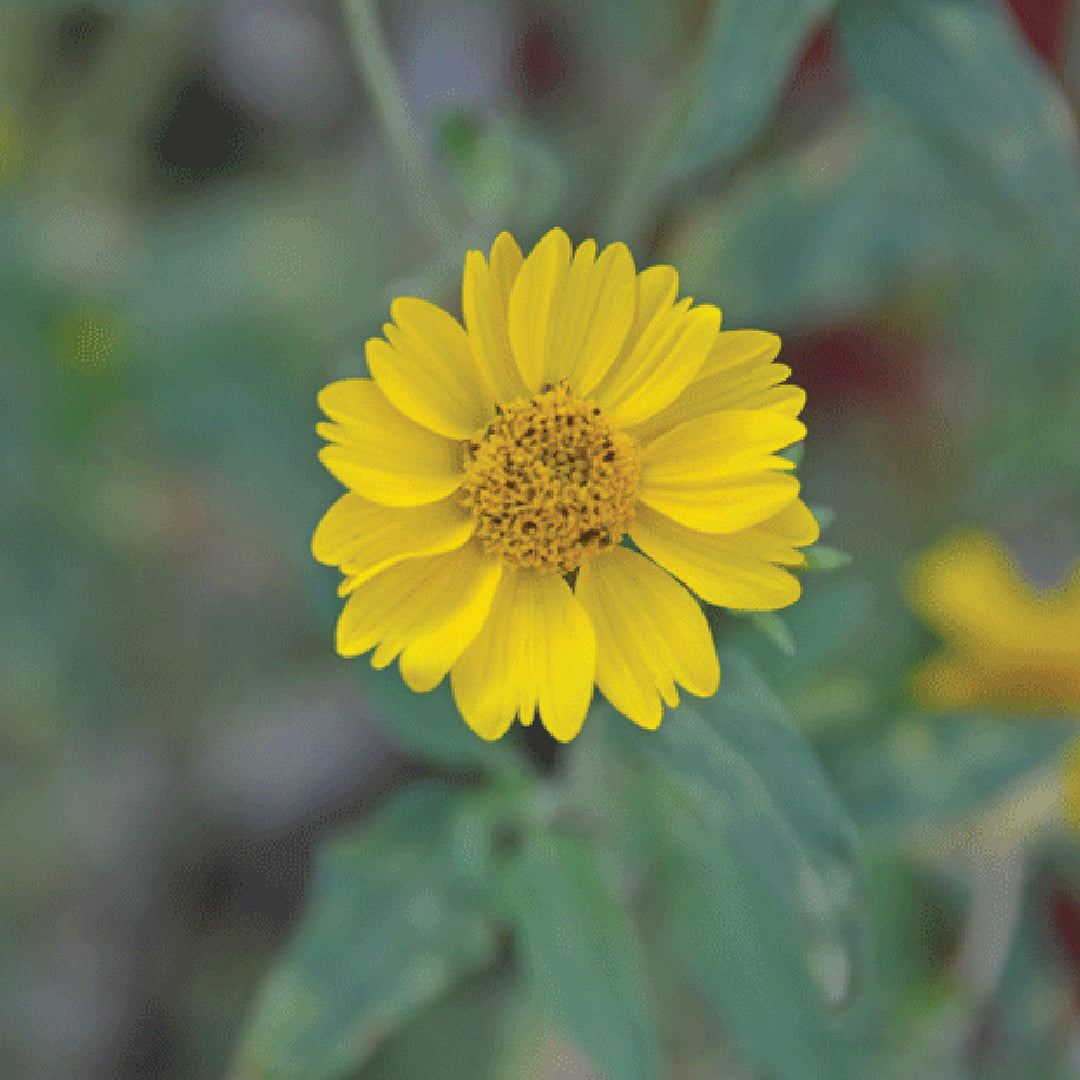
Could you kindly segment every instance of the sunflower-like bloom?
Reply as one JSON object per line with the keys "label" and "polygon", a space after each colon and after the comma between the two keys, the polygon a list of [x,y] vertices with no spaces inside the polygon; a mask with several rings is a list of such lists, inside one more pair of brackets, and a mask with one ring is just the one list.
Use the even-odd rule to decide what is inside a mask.
{"label": "sunflower-like bloom", "polygon": [[984,707],[1024,712],[1075,712],[1080,709],[1080,565],[1075,567],[1062,589],[1036,589],[1018,573],[1006,549],[988,533],[968,528],[945,539],[918,560],[907,577],[906,590],[910,603],[941,636],[945,647],[912,673],[912,691],[917,700],[928,707],[951,710]]}
{"label": "sunflower-like bloom", "polygon": [[439,307],[413,297],[395,300],[383,337],[366,343],[369,377],[334,382],[320,393],[324,465],[348,489],[324,516],[313,537],[314,556],[344,573],[336,648],[347,657],[369,651],[376,669],[398,658],[402,678],[415,691],[432,690],[448,672],[456,703],[470,728],[488,741],[503,736],[516,715],[527,725],[537,712],[550,734],[565,742],[580,730],[596,684],[618,710],[646,729],[659,726],[663,703],[678,704],[677,683],[695,695],[710,696],[719,684],[718,661],[708,625],[697,600],[744,610],[772,610],[796,601],[801,587],[789,569],[804,563],[798,548],[818,538],[817,522],[803,504],[790,462],[775,453],[803,438],[803,391],[784,382],[791,370],[774,362],[780,339],[758,331],[719,332],[720,311],[677,298],[678,274],[664,265],[637,273],[626,245],[585,242],[574,251],[565,232],[555,228],[525,257],[509,233],[498,236],[489,256],[469,251],[463,279],[464,326]]}

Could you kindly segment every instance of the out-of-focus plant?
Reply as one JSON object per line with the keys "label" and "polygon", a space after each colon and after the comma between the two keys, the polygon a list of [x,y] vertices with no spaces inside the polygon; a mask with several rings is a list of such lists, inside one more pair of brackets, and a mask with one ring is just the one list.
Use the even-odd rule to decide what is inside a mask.
{"label": "out-of-focus plant", "polygon": [[[0,824],[0,958],[6,970],[0,1073],[55,1076],[163,1070],[173,1079],[232,1073],[237,1079],[552,1076],[575,1066],[609,1076],[1065,1077],[1073,1074],[1080,939],[1080,848],[1056,827],[1060,766],[1075,720],[1006,715],[1000,699],[911,700],[909,676],[935,647],[896,587],[909,556],[961,521],[981,520],[1031,562],[1060,566],[1076,555],[1080,312],[1076,135],[1078,5],[1061,3],[1055,41],[1016,3],[1050,69],[1032,52],[1006,6],[993,0],[714,0],[332,5],[51,0],[7,5],[0,17],[0,319],[7,362],[0,366],[0,602]],[[722,305],[725,330],[776,329],[795,383],[809,389],[801,492],[829,540],[806,547],[800,602],[781,611],[704,608],[722,669],[717,693],[668,709],[655,732],[634,726],[597,698],[579,735],[558,749],[532,725],[487,743],[467,729],[447,685],[418,696],[396,674],[333,659],[328,645],[341,602],[307,550],[312,529],[339,492],[316,462],[317,391],[366,377],[363,352],[401,295],[459,312],[462,258],[509,230],[527,250],[557,223],[574,238],[627,243],[638,267],[672,265],[698,306]],[[367,805],[358,735],[375,729],[406,763],[369,817],[336,827],[303,880],[311,834]],[[278,907],[235,873],[249,855],[276,884]],[[1057,624],[1040,623],[1044,659],[1065,647]],[[305,905],[284,944],[285,892]],[[956,555],[960,577],[981,565],[971,550]]]}
{"label": "out-of-focus plant", "polygon": [[[350,953],[340,861],[328,862],[306,919],[270,978],[239,1054],[236,1075],[344,1074],[374,1053],[382,1036],[455,982],[489,969],[535,1002],[605,1075],[658,1076],[677,1062],[688,1037],[655,988],[678,981],[670,966],[681,954],[748,1059],[775,1076],[838,1075],[860,1070],[860,1052],[826,1008],[847,1003],[864,976],[854,841],[844,815],[798,744],[768,735],[791,729],[747,659],[734,656],[720,690],[703,706],[674,709],[654,736],[613,737],[594,722],[543,782],[501,761],[479,793],[442,792],[446,822],[430,824],[422,866],[443,868],[424,884],[441,912],[427,932],[448,934],[435,942],[405,927],[378,935],[400,951],[383,961]],[[777,319],[786,326],[847,316],[881,302],[898,282],[974,276],[979,242],[997,245],[1012,216],[1026,234],[1037,235],[1057,213],[1051,250],[1068,266],[1077,207],[1067,141],[1052,114],[1053,91],[1015,46],[1006,21],[982,4],[954,3],[934,13],[919,4],[848,4],[836,11],[837,33],[859,87],[808,149],[752,153],[749,178],[712,196],[732,165],[758,146],[800,49],[831,8],[811,3],[771,13],[730,2],[709,7],[697,55],[661,96],[616,181],[604,230],[637,248],[679,191],[684,201],[669,224],[672,258],[707,296],[733,286],[737,322]],[[412,174],[421,160],[393,95],[383,128]],[[480,918],[509,951],[483,946],[462,955],[455,918]],[[780,619],[756,617],[757,626],[797,657],[800,640]],[[377,29],[367,5],[356,5],[363,58]],[[445,693],[443,708],[424,710],[429,748],[450,707]],[[453,727],[453,762],[465,754],[480,766],[490,749],[465,747]],[[936,80],[915,92],[904,73],[930,66]],[[368,926],[382,926],[379,900],[357,902]],[[362,481],[355,449],[338,470],[347,483]],[[1009,161],[997,150],[1004,129],[1023,142]],[[845,561],[824,548],[810,563],[824,569]],[[369,577],[364,558],[340,555],[348,576],[351,562]],[[399,975],[390,986],[370,982],[366,972]],[[1008,87],[987,81],[990,56]],[[327,924],[335,926],[334,964],[327,957]],[[422,419],[403,388],[397,406]],[[972,39],[986,52],[987,64],[972,62]],[[346,542],[344,526],[335,522],[335,552]],[[985,288],[991,297],[1004,280],[990,273]],[[352,873],[359,889],[368,877],[362,861]],[[958,327],[973,314],[970,300],[957,314]],[[761,793],[769,791],[773,812],[762,815]],[[858,231],[869,215],[878,217],[874,231]],[[981,207],[983,236],[971,214]],[[353,1013],[339,1010],[351,993]]]}

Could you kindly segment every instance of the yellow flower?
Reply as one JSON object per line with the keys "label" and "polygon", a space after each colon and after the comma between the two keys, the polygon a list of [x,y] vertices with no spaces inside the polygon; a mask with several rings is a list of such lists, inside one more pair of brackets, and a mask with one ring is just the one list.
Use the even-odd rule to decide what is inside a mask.
{"label": "yellow flower", "polygon": [[[773,361],[781,344],[775,335],[755,331],[719,332],[720,311],[677,298],[677,273],[662,265],[637,273],[626,245],[583,243],[574,252],[566,233],[555,228],[525,257],[509,233],[498,236],[489,256],[469,251],[463,281],[464,326],[440,308],[417,298],[396,299],[382,338],[366,343],[370,378],[339,381],[321,391],[323,463],[348,489],[322,519],[312,540],[315,558],[342,569],[345,603],[337,628],[337,651],[348,657],[373,649],[372,664],[380,669],[398,657],[402,678],[415,691],[431,690],[449,671],[454,698],[470,728],[486,740],[501,737],[517,715],[527,725],[536,714],[558,740],[569,741],[583,724],[595,684],[631,721],[653,730],[660,722],[663,703],[678,704],[677,683],[695,695],[712,695],[720,678],[716,652],[700,605],[676,578],[707,602],[747,610],[772,610],[796,601],[801,587],[788,569],[804,562],[798,548],[817,539],[818,526],[800,499],[790,462],[775,453],[804,437],[801,389],[783,383],[791,371]],[[627,534],[639,551],[620,544]]]}
{"label": "yellow flower", "polygon": [[908,575],[907,592],[912,605],[944,640],[945,648],[912,673],[912,691],[917,700],[932,708],[959,709],[981,706],[1027,712],[1069,712],[1080,708],[1080,563],[1064,586],[1055,590],[1036,589],[1019,575],[1005,549],[987,533],[971,528],[951,536],[923,556]]}

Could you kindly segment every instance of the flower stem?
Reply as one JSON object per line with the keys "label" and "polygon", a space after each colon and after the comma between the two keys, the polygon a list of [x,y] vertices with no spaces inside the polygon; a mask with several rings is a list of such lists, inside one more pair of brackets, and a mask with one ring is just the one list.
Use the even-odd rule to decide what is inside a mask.
{"label": "flower stem", "polygon": [[661,100],[646,123],[616,184],[600,232],[605,241],[620,240],[627,242],[636,255],[643,258],[648,254],[644,249],[651,217],[657,212],[657,201],[663,192],[667,178],[663,172],[671,133],[677,124],[676,103],[669,97]]}
{"label": "flower stem", "polygon": [[404,92],[386,43],[375,0],[345,0],[346,26],[361,77],[371,100],[377,122],[401,177],[418,222],[441,242],[449,241],[460,235],[461,227],[447,203],[431,171],[417,126],[409,110]]}

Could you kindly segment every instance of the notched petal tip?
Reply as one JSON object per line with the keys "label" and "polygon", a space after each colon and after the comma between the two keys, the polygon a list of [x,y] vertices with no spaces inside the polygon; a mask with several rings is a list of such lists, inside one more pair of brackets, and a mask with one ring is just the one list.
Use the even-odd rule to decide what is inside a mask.
{"label": "notched petal tip", "polygon": [[457,705],[469,727],[486,740],[501,737],[516,717],[531,717],[536,709],[545,728],[561,742],[572,738],[581,728],[591,699],[595,672],[595,637],[587,616],[561,576],[532,570],[511,570],[503,574],[484,626],[451,669],[451,685]]}
{"label": "notched petal tip", "polygon": [[366,343],[365,350],[369,371],[379,389],[398,410],[415,422],[442,436],[453,439],[468,439],[494,413],[491,392],[475,359],[468,335],[458,320],[437,305],[414,297],[399,297],[390,305],[394,322],[384,326],[385,340],[373,338]]}
{"label": "notched petal tip", "polygon": [[678,684],[698,697],[714,693],[719,677],[718,662],[708,623],[696,599],[666,571],[644,556],[621,546],[593,556],[580,570],[575,591],[594,627],[597,641],[596,681],[604,696],[638,726],[654,731],[661,721],[664,704],[673,709],[679,702]]}

